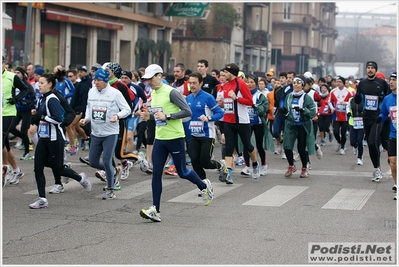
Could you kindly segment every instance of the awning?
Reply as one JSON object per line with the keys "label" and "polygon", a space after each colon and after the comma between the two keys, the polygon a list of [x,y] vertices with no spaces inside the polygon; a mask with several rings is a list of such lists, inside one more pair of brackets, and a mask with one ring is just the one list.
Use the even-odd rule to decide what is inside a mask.
{"label": "awning", "polygon": [[85,25],[90,26],[106,28],[116,30],[123,30],[123,28],[124,24],[116,21],[105,20],[97,17],[84,16],[84,15],[73,13],[66,11],[53,10],[47,9],[46,11],[46,15],[47,19],[72,23]]}
{"label": "awning", "polygon": [[12,17],[11,17],[4,12],[2,12],[2,28],[7,30],[11,30],[13,29],[12,22]]}

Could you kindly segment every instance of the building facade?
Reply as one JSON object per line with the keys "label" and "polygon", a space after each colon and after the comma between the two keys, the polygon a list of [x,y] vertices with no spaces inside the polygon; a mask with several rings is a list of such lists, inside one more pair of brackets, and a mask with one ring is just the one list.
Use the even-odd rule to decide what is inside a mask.
{"label": "building facade", "polygon": [[[169,18],[163,16],[169,3],[78,3],[51,2],[53,3],[43,3],[39,6],[33,6],[30,37],[31,37],[28,60],[24,59],[25,38],[26,28],[29,24],[26,20],[28,7],[17,3],[3,3],[3,10],[13,18],[13,30],[6,30],[3,53],[6,57],[7,61],[16,66],[27,64],[27,61],[44,66],[48,70],[52,70],[58,63],[65,66],[74,65],[91,65],[97,62],[101,64],[110,61],[119,62],[123,68],[132,70],[142,66],[146,66],[156,60],[166,69],[168,68],[168,59],[169,55],[165,49],[160,53],[160,47],[165,47],[167,43],[171,44],[171,33],[175,25]],[[148,51],[149,48],[140,46],[139,39],[152,40],[152,52]]]}

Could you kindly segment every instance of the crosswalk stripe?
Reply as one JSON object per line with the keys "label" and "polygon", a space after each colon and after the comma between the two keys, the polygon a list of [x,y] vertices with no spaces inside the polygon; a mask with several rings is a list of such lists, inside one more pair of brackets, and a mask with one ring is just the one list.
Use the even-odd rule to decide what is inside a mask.
{"label": "crosswalk stripe", "polygon": [[260,206],[279,207],[286,203],[307,189],[309,187],[303,186],[287,186],[277,185],[260,195],[242,204],[243,205]]}
{"label": "crosswalk stripe", "polygon": [[331,209],[352,210],[360,210],[365,204],[374,192],[376,190],[360,189],[352,189],[344,188],[339,191],[333,198],[322,207],[324,209]]}
{"label": "crosswalk stripe", "polygon": [[[115,191],[116,197],[116,199],[129,199],[152,192],[151,181],[152,183],[152,181],[153,180],[149,179],[129,186],[123,186],[123,183],[120,191]],[[162,182],[163,187],[165,187],[175,183],[179,181],[181,179],[173,179],[175,180],[167,179],[163,179]],[[95,196],[98,198],[102,198],[103,194]]]}
{"label": "crosswalk stripe", "polygon": [[[333,171],[313,170],[309,170],[309,176],[315,175],[326,176],[330,176],[349,177],[372,177],[372,172],[359,172],[355,171],[351,172],[345,171]],[[270,174],[279,174],[283,177],[286,171],[286,169],[268,169],[267,173]]]}
{"label": "crosswalk stripe", "polygon": [[[80,183],[75,180],[71,179],[69,180],[71,181],[67,184],[63,183],[63,186],[65,191],[73,189],[79,188],[84,191],[85,191]],[[106,185],[106,183],[102,182],[97,178],[89,177],[90,181],[94,184],[100,183]],[[28,191],[23,194],[35,195],[39,193],[38,192],[37,189],[29,191]],[[45,188],[45,192],[48,193],[49,191],[53,186],[53,184],[49,186],[46,186]],[[99,182],[96,182],[97,181]]]}
{"label": "crosswalk stripe", "polygon": [[[168,202],[174,202],[193,203],[201,203],[202,205],[202,198],[198,197],[199,189],[195,189],[172,199],[168,200]],[[213,199],[214,199],[228,192],[237,188],[243,184],[234,184],[230,185],[219,183],[212,183],[213,191],[214,191],[214,195]]]}

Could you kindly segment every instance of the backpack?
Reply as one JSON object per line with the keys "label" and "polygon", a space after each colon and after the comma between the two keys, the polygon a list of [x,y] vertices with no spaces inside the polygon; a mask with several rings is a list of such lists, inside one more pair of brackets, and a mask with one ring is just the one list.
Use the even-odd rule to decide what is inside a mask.
{"label": "backpack", "polygon": [[73,121],[75,118],[76,114],[65,98],[58,90],[53,90],[53,92],[59,100],[61,105],[62,115],[63,119],[63,123],[62,124],[66,127],[70,125]]}

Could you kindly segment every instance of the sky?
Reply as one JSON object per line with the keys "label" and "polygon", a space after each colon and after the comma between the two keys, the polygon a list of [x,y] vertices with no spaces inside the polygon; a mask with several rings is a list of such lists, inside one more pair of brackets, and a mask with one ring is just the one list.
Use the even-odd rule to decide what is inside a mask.
{"label": "sky", "polygon": [[[336,6],[339,8],[339,12],[349,12],[362,13],[370,11],[370,13],[384,13],[391,14],[398,13],[398,4],[394,5],[388,5],[396,2],[394,1],[360,1],[362,2],[356,1],[336,1]],[[369,10],[374,10],[375,11],[371,11]]]}

